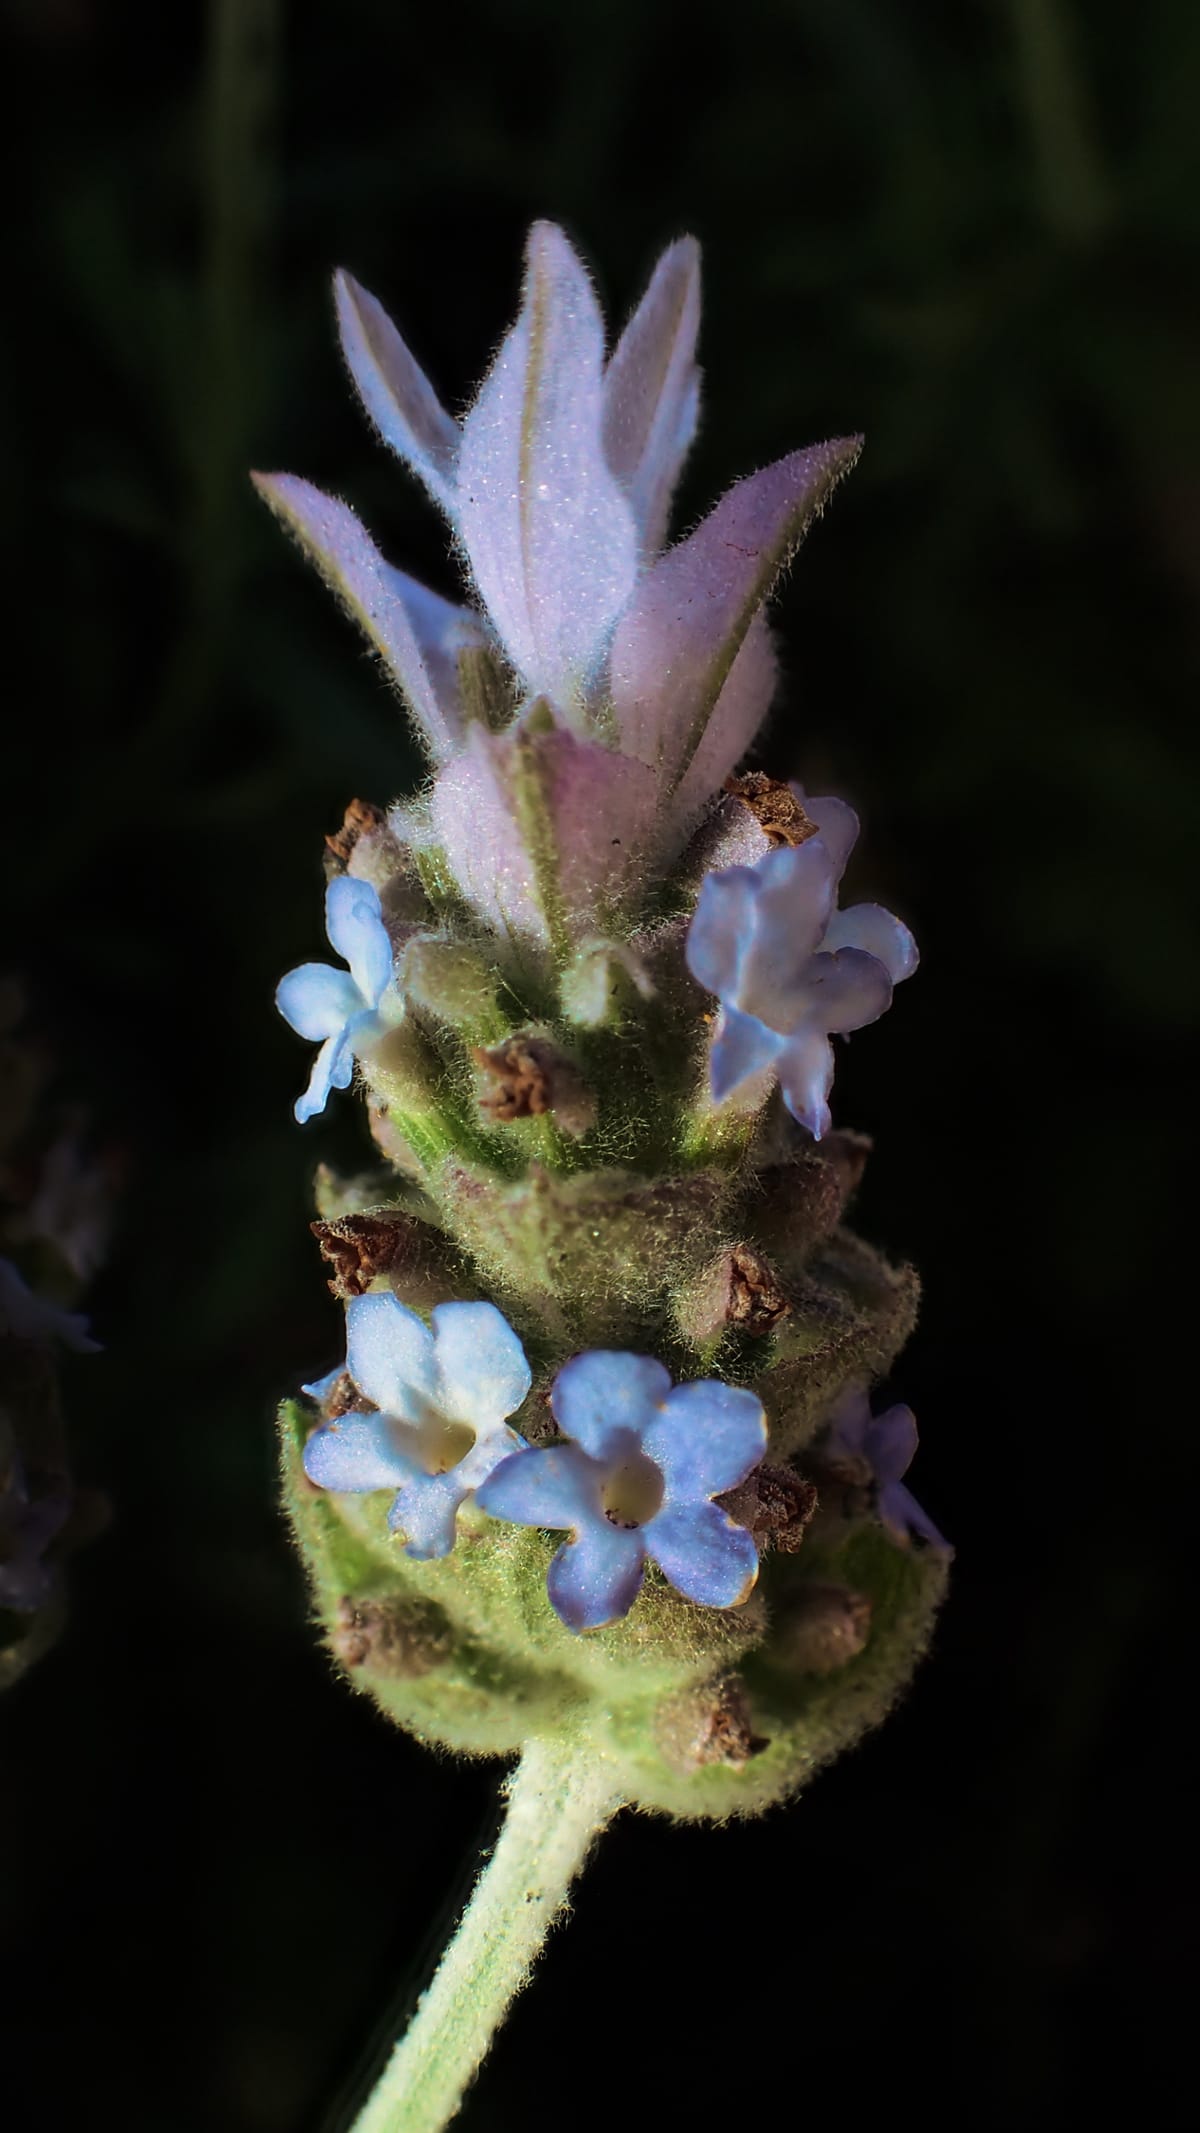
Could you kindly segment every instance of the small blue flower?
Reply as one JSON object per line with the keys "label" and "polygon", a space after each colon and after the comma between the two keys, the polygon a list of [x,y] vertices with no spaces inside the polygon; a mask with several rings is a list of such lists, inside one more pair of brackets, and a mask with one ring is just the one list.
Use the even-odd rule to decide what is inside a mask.
{"label": "small blue flower", "polygon": [[872,1415],[866,1390],[857,1385],[847,1390],[834,1408],[823,1447],[823,1459],[833,1472],[853,1484],[871,1486],[876,1514],[893,1539],[905,1547],[915,1538],[939,1554],[950,1556],[953,1550],[902,1482],[918,1448],[918,1430],[912,1410],[905,1405],[895,1405],[877,1417]]}
{"label": "small blue flower", "polygon": [[[347,1371],[378,1413],[350,1412],[316,1430],[305,1446],[304,1469],[315,1485],[341,1493],[396,1490],[388,1521],[391,1529],[405,1533],[408,1555],[422,1559],[447,1555],[455,1544],[458,1506],[497,1466],[525,1443],[504,1421],[524,1400],[532,1378],[520,1341],[499,1310],[488,1302],[450,1302],[432,1310],[432,1329],[388,1291],[356,1297],[347,1307]],[[317,1395],[332,1384],[328,1378],[307,1390]]]}
{"label": "small blue flower", "polygon": [[710,1379],[674,1387],[667,1369],[652,1357],[593,1350],[570,1361],[557,1376],[551,1402],[556,1421],[571,1443],[524,1451],[502,1463],[476,1495],[483,1510],[517,1524],[570,1530],[572,1536],[551,1561],[547,1581],[548,1596],[561,1619],[573,1632],[603,1626],[626,1616],[640,1590],[648,1556],[679,1591],[705,1606],[728,1608],[744,1602],[757,1577],[758,1559],[753,1537],[710,1500],[738,1483],[760,1462],[767,1442],[763,1406],[752,1393]]}
{"label": "small blue flower", "polygon": [[321,1043],[307,1090],[295,1103],[295,1116],[301,1123],[323,1111],[331,1088],[346,1089],[352,1080],[354,1057],[386,1027],[379,1009],[393,978],[393,956],[376,889],[369,883],[344,874],[330,881],[326,895],[326,931],[331,944],[349,966],[347,972],[318,962],[305,964],[285,975],[276,990],[276,1005],[285,1019],[301,1036]]}
{"label": "small blue flower", "polygon": [[844,802],[830,798],[803,802],[819,833],[798,846],[773,850],[754,866],[736,866],[706,875],[688,937],[686,962],[695,979],[720,999],[722,1011],[710,1058],[711,1090],[718,1103],[760,1073],[777,1073],[788,1110],[819,1140],[830,1128],[828,1097],[835,1071],[830,1035],[850,1033],[879,1018],[891,1002],[893,986],[917,968],[917,948],[907,927],[876,904],[837,909],[836,889],[858,832],[857,817]]}

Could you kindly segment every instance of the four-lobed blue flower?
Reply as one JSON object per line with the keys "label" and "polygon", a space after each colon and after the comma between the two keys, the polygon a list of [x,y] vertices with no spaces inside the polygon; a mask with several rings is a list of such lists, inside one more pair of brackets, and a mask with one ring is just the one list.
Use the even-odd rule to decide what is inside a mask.
{"label": "four-lobed blue flower", "polygon": [[387,1022],[380,1009],[393,978],[393,956],[376,889],[365,881],[344,874],[330,881],[326,895],[326,931],[331,944],[350,967],[345,971],[320,963],[305,964],[285,975],[276,990],[276,1005],[287,1022],[302,1036],[321,1043],[307,1088],[295,1104],[295,1116],[301,1123],[324,1110],[331,1088],[345,1089],[352,1083],[354,1056],[382,1032]]}
{"label": "four-lobed blue flower", "polygon": [[847,1480],[871,1486],[878,1518],[894,1540],[905,1547],[915,1538],[939,1554],[950,1555],[953,1550],[902,1481],[919,1447],[915,1416],[909,1406],[896,1404],[877,1416],[872,1414],[866,1390],[854,1385],[843,1393],[832,1413],[822,1449],[824,1460],[835,1473],[841,1471]]}
{"label": "four-lobed blue flower", "polygon": [[546,1584],[552,1606],[574,1632],[603,1626],[626,1616],[640,1590],[648,1557],[679,1592],[704,1605],[728,1609],[745,1601],[758,1575],[758,1555],[752,1536],[710,1500],[743,1480],[764,1456],[767,1426],[761,1404],[751,1392],[710,1379],[674,1386],[666,1367],[648,1356],[592,1350],[570,1361],[557,1376],[550,1405],[568,1444],[524,1450],[500,1464],[476,1494],[482,1509],[512,1523],[569,1530],[571,1537],[551,1561]]}
{"label": "four-lobed blue flower", "polygon": [[719,1103],[748,1081],[767,1072],[777,1073],[788,1110],[819,1140],[831,1126],[828,1099],[835,1069],[830,1035],[850,1033],[879,1018],[891,1002],[893,986],[915,970],[919,956],[912,935],[900,921],[874,903],[837,909],[837,887],[858,833],[858,819],[846,802],[827,798],[803,802],[819,833],[800,845],[771,851],[753,866],[737,866],[708,874],[703,883],[687,941],[687,965],[698,982],[720,999],[722,1011],[710,1058],[711,1093]]}
{"label": "four-lobed blue flower", "polygon": [[[347,1307],[347,1371],[377,1412],[347,1414],[315,1431],[306,1444],[303,1463],[310,1481],[333,1492],[356,1493],[395,1490],[388,1526],[405,1534],[408,1554],[421,1559],[444,1556],[454,1548],[459,1505],[525,1441],[505,1423],[530,1390],[531,1374],[521,1343],[498,1308],[488,1302],[449,1302],[433,1309],[432,1328],[388,1291],[356,1297]],[[317,1396],[332,1381],[304,1388]]]}

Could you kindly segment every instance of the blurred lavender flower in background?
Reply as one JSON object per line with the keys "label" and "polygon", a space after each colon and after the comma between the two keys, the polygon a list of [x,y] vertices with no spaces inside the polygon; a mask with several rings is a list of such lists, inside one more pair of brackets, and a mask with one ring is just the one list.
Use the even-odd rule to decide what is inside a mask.
{"label": "blurred lavender flower in background", "polygon": [[907,1547],[914,1538],[946,1557],[954,1551],[901,1480],[914,1459],[919,1444],[916,1418],[908,1405],[896,1404],[874,1417],[866,1389],[860,1385],[847,1388],[833,1410],[823,1448],[823,1462],[833,1476],[853,1487],[868,1487],[872,1492],[877,1516],[895,1541]]}

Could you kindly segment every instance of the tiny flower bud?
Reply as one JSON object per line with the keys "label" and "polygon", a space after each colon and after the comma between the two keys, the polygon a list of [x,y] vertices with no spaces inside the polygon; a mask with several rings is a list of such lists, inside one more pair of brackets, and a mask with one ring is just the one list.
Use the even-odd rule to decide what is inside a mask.
{"label": "tiny flower bud", "polygon": [[465,1031],[494,1029],[497,1021],[496,972],[486,958],[468,944],[440,935],[419,934],[406,945],[400,983],[407,1000]]}
{"label": "tiny flower bud", "polygon": [[330,1632],[330,1648],[348,1671],[366,1666],[402,1679],[418,1678],[444,1662],[454,1645],[450,1628],[439,1607],[412,1602],[384,1602],[345,1595],[339,1600],[336,1621]]}
{"label": "tiny flower bud", "polygon": [[746,1689],[735,1674],[698,1684],[691,1684],[665,1701],[656,1715],[655,1739],[666,1763],[682,1775],[707,1765],[742,1766],[769,1746],[768,1740],[754,1731]]}
{"label": "tiny flower bud", "polygon": [[771,1658],[801,1673],[825,1675],[834,1673],[865,1649],[871,1628],[871,1604],[866,1595],[835,1584],[811,1584],[791,1594],[772,1625]]}
{"label": "tiny flower bud", "polygon": [[609,941],[593,941],[579,949],[563,974],[560,991],[561,1008],[567,1020],[584,1029],[619,1025],[638,998],[650,999],[655,989],[644,961],[632,947]]}

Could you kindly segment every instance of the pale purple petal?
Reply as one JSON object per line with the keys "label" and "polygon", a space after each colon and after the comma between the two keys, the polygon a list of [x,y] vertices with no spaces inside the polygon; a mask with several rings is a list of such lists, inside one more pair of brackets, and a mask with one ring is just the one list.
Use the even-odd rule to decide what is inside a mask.
{"label": "pale purple petal", "polygon": [[758,1020],[740,1013],[737,1009],[726,1007],[721,1011],[710,1053],[710,1087],[714,1102],[721,1103],[746,1081],[775,1066],[784,1040]]}
{"label": "pale purple petal", "polygon": [[606,1468],[573,1444],[530,1449],[505,1459],[477,1489],[477,1501],[488,1514],[520,1525],[576,1530],[603,1516],[601,1494]]}
{"label": "pale purple petal", "polygon": [[515,666],[531,692],[546,694],[565,711],[573,708],[633,587],[638,543],[632,510],[605,461],[601,440],[603,324],[588,277],[562,231],[543,221],[530,231],[522,309],[463,427],[458,494],[461,532],[479,593]]}
{"label": "pale purple petal", "polygon": [[793,784],[792,788],[809,818],[816,824],[819,835],[833,862],[835,883],[840,879],[859,834],[859,818],[850,804],[835,796],[808,797],[801,786]]}
{"label": "pale purple petal", "polygon": [[451,1302],[435,1307],[432,1319],[439,1383],[437,1406],[443,1414],[486,1430],[516,1410],[525,1398],[533,1378],[520,1341],[500,1311],[489,1302]]}
{"label": "pale purple petal", "polygon": [[895,1482],[880,1490],[877,1507],[880,1519],[893,1538],[905,1546],[914,1535],[937,1553],[949,1557],[955,1551],[903,1483]]}
{"label": "pale purple petal", "polygon": [[347,1368],[356,1385],[386,1414],[419,1423],[436,1400],[438,1386],[434,1336],[424,1322],[390,1293],[378,1292],[352,1299],[347,1308]]}
{"label": "pale purple petal", "polygon": [[369,881],[342,874],[330,880],[326,893],[326,929],[331,944],[349,965],[351,975],[361,995],[358,1007],[376,1008],[394,973],[391,944],[383,922],[379,894]]}
{"label": "pale purple petal", "polygon": [[282,1016],[297,1033],[312,1042],[341,1035],[350,1021],[362,1012],[363,999],[351,973],[324,964],[308,963],[286,974],[277,985],[275,1003]]}
{"label": "pale purple petal", "polygon": [[828,1097],[834,1076],[835,1065],[832,1047],[824,1034],[809,1027],[789,1038],[779,1057],[780,1088],[786,1105],[798,1122],[809,1130],[815,1140],[822,1139],[832,1125]]}
{"label": "pale purple petal", "polygon": [[481,616],[474,609],[446,599],[407,574],[384,563],[385,580],[402,602],[449,733],[460,741],[466,726],[459,685],[459,659],[462,651],[486,649],[493,641]]}
{"label": "pale purple petal", "polygon": [[419,1473],[400,1489],[389,1512],[388,1525],[392,1533],[403,1532],[406,1542],[405,1553],[414,1559],[427,1560],[444,1557],[453,1550],[456,1538],[458,1509],[470,1491],[462,1476],[460,1466],[438,1475]]}
{"label": "pale purple petal", "polygon": [[865,1451],[877,1480],[885,1486],[898,1481],[907,1471],[917,1452],[919,1440],[916,1420],[912,1409],[900,1403],[871,1419],[865,1433]]}
{"label": "pale purple petal", "polygon": [[445,663],[432,671],[423,654],[419,632],[409,607],[406,588],[411,582],[387,564],[352,509],[298,477],[282,474],[252,476],[256,488],[299,544],[379,654],[402,693],[435,761],[443,761],[458,740],[461,728],[456,699],[440,694],[433,673],[446,685]]}
{"label": "pale purple petal", "polygon": [[676,1386],[667,1398],[664,1411],[643,1434],[640,1448],[663,1472],[668,1507],[686,1498],[710,1497],[737,1484],[761,1461],[767,1445],[767,1426],[762,1404],[753,1392],[710,1379]]}
{"label": "pale purple petal", "polygon": [[302,1460],[309,1480],[320,1487],[340,1493],[365,1493],[398,1486],[420,1472],[415,1436],[408,1450],[383,1414],[350,1413],[322,1426],[307,1439]]}
{"label": "pale purple petal", "polygon": [[662,543],[673,489],[696,428],[699,403],[699,374],[694,358],[700,318],[700,254],[695,240],[687,236],[670,246],[658,261],[645,294],[610,358],[604,381],[603,438],[608,463],[630,499],[641,530],[644,553],[654,554]]}
{"label": "pale purple petal", "polygon": [[553,1558],[547,1574],[547,1591],[553,1607],[567,1627],[577,1632],[601,1627],[626,1616],[637,1597],[643,1580],[645,1549],[641,1532],[613,1527],[602,1519],[583,1528],[577,1539],[564,1545]]}
{"label": "pale purple petal", "polygon": [[294,1117],[302,1124],[324,1111],[329,1095],[334,1089],[343,1090],[350,1086],[353,1078],[354,1052],[345,1032],[338,1032],[326,1040],[317,1053],[306,1088],[294,1105]]}
{"label": "pale purple petal", "polygon": [[724,1608],[740,1605],[748,1596],[758,1576],[758,1554],[751,1534],[711,1502],[675,1506],[669,1504],[640,1531],[647,1552],[678,1591],[688,1598],[708,1606]]}
{"label": "pale purple petal", "polygon": [[705,874],[686,942],[687,967],[700,986],[722,998],[735,996],[742,959],[753,931],[760,883],[756,869],[739,865]]}
{"label": "pale purple petal", "polygon": [[690,764],[668,807],[672,843],[678,841],[693,825],[751,745],[768,714],[779,676],[771,630],[764,614],[755,615],[728,674]]}
{"label": "pale purple petal", "polygon": [[733,1001],[741,1009],[777,1031],[791,1030],[804,1010],[813,953],[822,940],[833,907],[836,884],[828,853],[819,839],[811,839],[799,846],[774,850],[753,870],[756,882],[753,922],[744,944]]}
{"label": "pale purple petal", "polygon": [[884,965],[876,957],[857,948],[846,947],[833,954],[822,952],[810,958],[802,978],[802,1025],[797,1017],[797,1028],[811,1025],[825,1033],[846,1034],[866,1026],[883,1015],[892,1000],[892,982]]}
{"label": "pale purple petal", "polygon": [[909,976],[918,968],[919,956],[915,940],[907,926],[878,904],[864,903],[834,912],[821,945],[824,950],[835,951],[846,947],[862,950],[884,964],[894,985]]}
{"label": "pale purple petal", "polygon": [[680,782],[691,763],[754,615],[812,520],[859,452],[858,440],[837,440],[793,454],[734,486],[692,536],[663,555],[640,584],[615,630],[610,666],[614,710],[623,750],[659,767],[671,788]]}
{"label": "pale purple petal", "polygon": [[665,1365],[652,1358],[619,1351],[591,1350],[570,1360],[559,1373],[552,1390],[551,1407],[560,1428],[594,1458],[604,1459],[624,1450],[623,1440],[630,1431],[637,1437],[655,1420],[673,1383]]}
{"label": "pale purple petal", "polygon": [[653,831],[656,795],[653,776],[646,767],[558,726],[540,729],[526,720],[498,735],[473,726],[463,751],[441,772],[430,801],[432,830],[466,899],[491,925],[546,941],[555,911],[576,933],[597,923],[605,912],[630,897],[643,879]]}
{"label": "pale purple petal", "polygon": [[343,352],[365,411],[383,440],[414,470],[453,522],[455,514],[455,479],[460,427],[441,405],[429,381],[378,300],[342,269],[334,277],[335,303]]}
{"label": "pale purple petal", "polygon": [[853,1459],[868,1458],[867,1443],[873,1420],[866,1388],[861,1385],[851,1385],[840,1395],[831,1412],[828,1421],[827,1450],[836,1459]]}
{"label": "pale purple petal", "polygon": [[337,1365],[321,1379],[302,1384],[299,1390],[319,1405],[323,1405],[335,1386],[346,1374],[346,1365],[342,1363]]}

